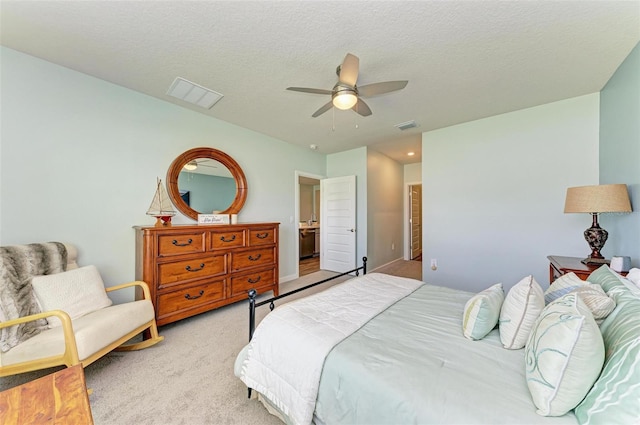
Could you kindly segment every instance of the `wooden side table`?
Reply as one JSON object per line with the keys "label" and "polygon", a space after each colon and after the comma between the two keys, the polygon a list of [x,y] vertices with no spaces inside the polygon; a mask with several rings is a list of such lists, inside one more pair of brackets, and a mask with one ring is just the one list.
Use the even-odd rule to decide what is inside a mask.
{"label": "wooden side table", "polygon": [[82,365],[78,364],[16,387],[0,392],[0,424],[46,424],[93,425],[93,420]]}
{"label": "wooden side table", "polygon": [[[585,265],[580,261],[584,258],[578,257],[554,256],[549,256],[547,257],[550,262],[549,269],[550,283],[553,283],[558,277],[571,272],[575,273],[580,279],[587,280],[591,273],[601,267],[601,265]],[[627,272],[619,272],[621,275],[626,276]]]}

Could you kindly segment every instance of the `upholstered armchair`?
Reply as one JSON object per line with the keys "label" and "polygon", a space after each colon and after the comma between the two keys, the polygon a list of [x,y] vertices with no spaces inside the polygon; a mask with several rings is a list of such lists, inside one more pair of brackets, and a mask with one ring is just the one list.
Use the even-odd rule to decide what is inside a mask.
{"label": "upholstered armchair", "polygon": [[[145,282],[137,281],[112,287],[105,288],[96,267],[78,267],[76,263],[77,251],[72,245],[48,243],[0,247],[0,357],[0,376],[4,376],[62,365],[70,366],[80,364],[85,367],[113,350],[126,351],[146,348],[164,340],[158,333],[148,287]],[[113,305],[107,293],[135,286],[139,300]],[[146,338],[138,338],[134,342],[125,344],[141,333],[145,334]],[[43,267],[38,261],[47,263]],[[65,262],[61,267],[55,264]],[[31,257],[25,260],[23,256]]]}

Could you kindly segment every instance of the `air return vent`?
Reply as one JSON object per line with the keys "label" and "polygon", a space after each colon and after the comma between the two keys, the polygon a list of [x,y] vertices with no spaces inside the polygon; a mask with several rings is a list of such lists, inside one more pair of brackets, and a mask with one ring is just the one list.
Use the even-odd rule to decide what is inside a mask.
{"label": "air return vent", "polygon": [[417,126],[416,121],[412,120],[410,121],[409,121],[397,124],[394,126],[396,127],[402,131],[412,128],[418,127]]}
{"label": "air return vent", "polygon": [[224,95],[191,82],[180,77],[177,77],[167,92],[168,95],[204,108],[209,109],[223,97]]}

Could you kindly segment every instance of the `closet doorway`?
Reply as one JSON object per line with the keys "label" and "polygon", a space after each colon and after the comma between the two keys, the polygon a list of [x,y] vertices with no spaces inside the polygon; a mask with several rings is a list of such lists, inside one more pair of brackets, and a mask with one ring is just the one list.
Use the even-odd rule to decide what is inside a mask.
{"label": "closet doorway", "polygon": [[298,224],[299,228],[298,233],[298,262],[299,276],[303,276],[320,270],[320,243],[321,228],[320,183],[319,178],[300,175],[298,177]]}
{"label": "closet doorway", "polygon": [[408,259],[405,255],[405,259],[422,261],[422,184],[408,184],[408,226]]}

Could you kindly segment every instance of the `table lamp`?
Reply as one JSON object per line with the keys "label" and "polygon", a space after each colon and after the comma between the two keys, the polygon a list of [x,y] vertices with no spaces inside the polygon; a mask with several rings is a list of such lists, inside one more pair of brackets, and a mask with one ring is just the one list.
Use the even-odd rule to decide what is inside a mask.
{"label": "table lamp", "polygon": [[604,245],[608,237],[608,233],[605,229],[601,228],[598,222],[598,215],[602,213],[612,213],[616,212],[621,213],[632,211],[626,184],[610,184],[606,185],[598,185],[567,188],[564,213],[588,213],[592,215],[592,226],[584,231],[584,236],[592,251],[589,257],[582,260],[583,264],[604,264],[606,261],[600,252]]}

